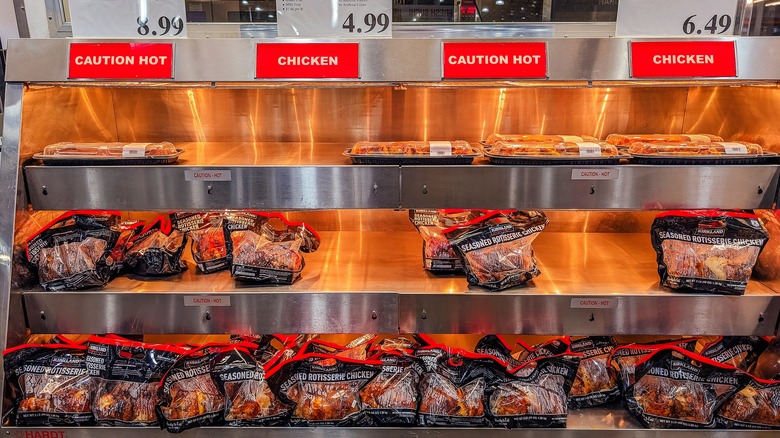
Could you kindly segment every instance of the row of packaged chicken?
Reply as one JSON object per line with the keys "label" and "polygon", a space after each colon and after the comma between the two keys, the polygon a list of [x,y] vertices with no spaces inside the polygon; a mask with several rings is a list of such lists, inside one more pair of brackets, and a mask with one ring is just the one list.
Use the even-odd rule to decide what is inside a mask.
{"label": "row of packaged chicken", "polygon": [[173,433],[200,426],[413,426],[526,427],[566,427],[569,411],[620,401],[639,422],[649,428],[716,428],[780,429],[780,346],[777,339],[758,337],[721,337],[708,342],[695,337],[619,345],[613,337],[556,338],[531,347],[521,340],[512,346],[499,335],[486,335],[470,350],[449,346],[426,335],[389,338],[364,335],[344,346],[309,336],[231,336],[231,342],[201,345],[144,343],[113,335],[91,336],[80,343],[58,334],[48,343],[19,345],[3,352],[6,379],[13,408],[4,419],[7,426],[159,426]]}
{"label": "row of packaged chicken", "polygon": [[348,155],[362,164],[372,164],[370,159],[360,158],[356,160],[355,156],[405,156],[410,157],[427,156],[443,158],[454,156],[473,157],[483,154],[494,164],[561,164],[596,161],[603,164],[614,163],[629,159],[638,163],[686,163],[695,158],[696,162],[705,160],[714,164],[735,162],[746,163],[745,158],[749,158],[758,162],[774,156],[755,143],[740,141],[726,141],[721,137],[709,134],[611,134],[603,141],[587,135],[496,134],[480,142],[481,149],[473,148],[467,141],[408,141],[382,142],[360,141],[351,148]]}
{"label": "row of packaged chicken", "polygon": [[[655,164],[702,162],[717,164],[737,163],[742,164],[763,162],[778,157],[755,143],[742,141],[726,141],[721,137],[710,134],[611,134],[603,141],[587,135],[497,134],[492,134],[477,147],[464,140],[446,141],[359,141],[343,153],[356,164],[466,164],[484,154],[493,164],[557,164],[580,163],[616,164],[629,159],[641,164]],[[176,162],[182,151],[170,142],[154,143],[79,143],[64,142],[50,145],[34,157],[49,165],[128,164],[168,164]]]}
{"label": "row of packaged chicken", "polygon": [[[135,220],[121,222],[121,213],[109,211],[74,211],[65,213],[28,238],[25,251],[18,247],[14,281],[16,285],[38,283],[46,290],[73,290],[103,286],[120,273],[146,277],[178,274],[187,267],[182,255],[190,239],[193,259],[201,273],[209,274],[228,269],[237,280],[254,283],[291,284],[299,278],[304,268],[304,253],[316,251],[320,244],[320,236],[306,224],[289,221],[279,213],[240,211],[178,212],[161,215],[149,222]],[[522,285],[540,274],[532,243],[550,222],[542,211],[473,210],[409,210],[410,219],[423,238],[423,268],[433,272],[464,273],[469,284],[499,290]],[[666,211],[655,218],[649,239],[656,251],[661,284],[669,288],[738,295],[744,293],[759,255],[769,239],[769,234],[758,216],[748,212],[736,211]]]}

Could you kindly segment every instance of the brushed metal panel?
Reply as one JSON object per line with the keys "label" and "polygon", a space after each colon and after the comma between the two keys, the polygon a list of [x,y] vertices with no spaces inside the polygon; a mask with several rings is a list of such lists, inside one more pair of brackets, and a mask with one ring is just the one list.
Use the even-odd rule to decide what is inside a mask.
{"label": "brushed metal panel", "polygon": [[637,335],[705,334],[734,335],[774,335],[780,309],[780,297],[738,297],[679,295],[666,297],[594,295],[593,297],[617,300],[619,306],[614,309],[589,309],[571,308],[572,296],[530,295],[510,295],[480,296],[436,294],[401,294],[399,300],[401,333],[513,333],[554,335],[563,333],[571,335],[618,334],[629,333]]}
{"label": "brushed metal panel", "polygon": [[[259,209],[282,209],[398,208],[400,199],[399,170],[397,166],[331,166],[273,167],[269,166],[247,167],[225,166],[211,167],[169,166],[121,167],[61,167],[29,166],[25,171],[32,204],[35,209],[65,210],[77,208],[88,209],[149,210],[246,208]],[[230,171],[232,181],[204,182],[185,182],[185,171],[215,170]]]}
{"label": "brushed metal panel", "polygon": [[396,139],[462,139],[470,141],[483,140],[493,133],[527,132],[551,134],[563,132],[592,135],[602,139],[614,132],[679,132],[683,125],[687,89],[683,87],[646,87],[542,88],[524,87],[518,88],[489,86],[484,88],[414,87],[393,93],[392,110],[394,133]]}
{"label": "brushed metal panel", "polygon": [[184,306],[185,294],[146,293],[141,297],[131,293],[110,294],[80,291],[72,293],[25,293],[24,297],[30,328],[33,333],[126,333],[130,334],[181,333],[361,333],[381,333],[398,332],[397,295],[392,293],[295,293],[291,292],[271,293],[252,293],[232,292],[217,294],[192,294],[230,299],[230,306]]}
{"label": "brushed metal panel", "polygon": [[[265,155],[270,148],[256,145],[263,142],[303,142],[301,153],[320,148],[322,142],[340,142],[343,147],[360,140],[449,139],[480,140],[495,132],[574,133],[602,137],[615,132],[680,132],[683,128],[688,87],[594,87],[506,88],[493,84],[483,87],[456,86],[440,87],[367,87],[301,88],[293,85],[279,88],[254,88],[245,84],[236,88],[178,87],[143,88],[121,87],[32,87],[25,99],[30,101],[32,109],[24,115],[26,142],[39,149],[54,141],[102,141],[243,142],[240,148],[253,147]],[[46,129],[45,123],[52,120],[57,129]],[[220,145],[218,153],[229,152]]]}
{"label": "brushed metal panel", "polygon": [[729,140],[753,141],[772,151],[780,152],[780,133],[778,133],[775,112],[767,109],[780,107],[780,88],[774,86],[734,87],[692,87],[689,91],[683,132],[705,132],[717,134]]}
{"label": "brushed metal panel", "polygon": [[437,81],[441,79],[441,40],[431,39],[369,39],[361,41],[360,54],[360,73],[362,81]]}
{"label": "brushed metal panel", "polygon": [[534,208],[587,210],[592,209],[644,209],[699,208],[771,208],[774,203],[780,169],[775,165],[745,166],[652,166],[625,165],[621,166],[595,166],[591,167],[618,169],[619,178],[610,180],[572,180],[572,169],[586,166],[466,166],[451,167],[415,166],[402,167],[401,205],[405,208]]}
{"label": "brushed metal panel", "polygon": [[112,98],[115,105],[117,136],[122,141],[142,141],[257,142],[354,142],[360,140],[373,139],[392,131],[393,117],[390,113],[393,92],[391,87],[304,88],[292,86],[284,88],[242,88],[238,89],[190,88],[113,88]]}
{"label": "brushed metal panel", "polygon": [[28,157],[32,154],[41,151],[46,145],[63,141],[106,142],[117,141],[117,128],[112,91],[106,88],[86,87],[38,86],[27,86],[23,95],[24,104],[21,116],[22,124],[21,146],[20,151],[22,157]]}
{"label": "brushed metal panel", "polygon": [[[440,80],[441,76],[440,54],[442,38],[395,38],[379,40],[366,40],[362,42],[360,69],[363,81],[379,81],[406,82]],[[174,66],[175,82],[212,81],[254,81],[252,43],[261,40],[206,38],[202,39],[160,40],[174,43],[176,52]],[[551,38],[543,41],[548,41],[550,62],[549,77],[553,80],[628,80],[628,38]],[[67,81],[68,46],[73,40],[64,38],[47,40],[12,39],[9,44],[7,80],[23,82]],[[739,73],[739,80],[775,80],[780,78],[780,42],[768,37],[736,38]],[[496,38],[487,40],[465,34],[460,41],[505,41],[510,39]],[[274,39],[279,42],[292,40]]]}

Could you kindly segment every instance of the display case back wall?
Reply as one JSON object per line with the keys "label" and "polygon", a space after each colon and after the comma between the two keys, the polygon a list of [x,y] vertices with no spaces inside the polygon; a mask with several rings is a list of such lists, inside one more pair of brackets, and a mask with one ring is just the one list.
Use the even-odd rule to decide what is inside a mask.
{"label": "display case back wall", "polygon": [[349,87],[273,88],[250,86],[240,88],[187,86],[145,88],[52,86],[30,86],[24,96],[22,152],[28,154],[41,150],[45,145],[63,140],[78,141],[269,142],[335,142],[347,145],[362,140],[433,139],[462,139],[475,142],[494,132],[572,133],[593,135],[602,138],[611,133],[654,133],[707,132],[731,139],[758,141],[771,150],[780,145],[780,137],[773,133],[774,120],[766,109],[780,105],[780,89],[774,86],[614,87],[543,88],[481,87]]}
{"label": "display case back wall", "polygon": [[[603,137],[614,132],[680,132],[683,128],[688,88],[622,87],[535,88],[479,87],[399,87],[381,86],[347,88],[311,87],[268,88],[249,85],[241,88],[187,86],[144,88],[47,85],[30,86],[24,97],[22,148],[24,153],[36,152],[48,144],[64,140],[75,141],[264,142],[338,142],[347,145],[361,140],[438,139],[461,139],[476,142],[495,132],[577,133]],[[709,89],[715,96],[719,87]]]}

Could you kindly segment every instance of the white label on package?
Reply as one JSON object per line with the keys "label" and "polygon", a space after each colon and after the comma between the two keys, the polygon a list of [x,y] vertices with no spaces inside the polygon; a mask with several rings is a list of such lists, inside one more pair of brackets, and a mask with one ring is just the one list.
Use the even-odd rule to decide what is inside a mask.
{"label": "white label on package", "polygon": [[215,169],[211,170],[207,169],[201,170],[185,170],[185,181],[191,182],[198,181],[231,181],[232,179],[230,170],[223,170]]}
{"label": "white label on package", "polygon": [[294,37],[317,38],[324,37],[335,38],[392,38],[392,1],[386,0],[277,0],[277,31],[279,37]]}
{"label": "white label on package", "polygon": [[617,298],[585,297],[587,298],[571,298],[570,308],[596,308],[609,309],[616,308],[619,302]]}
{"label": "white label on package", "polygon": [[710,143],[711,141],[710,137],[706,136],[707,135],[690,134],[686,134],[690,139],[691,141],[696,142],[701,142]]}
{"label": "white label on package", "polygon": [[748,153],[747,147],[745,145],[738,143],[726,142],[722,142],[718,144],[721,144],[724,148],[725,154],[732,155],[744,155]]}
{"label": "white label on package", "polygon": [[735,18],[739,0],[619,0],[618,5],[615,36],[623,37],[630,36],[673,36],[696,37],[733,36],[738,24]]}
{"label": "white label on package", "polygon": [[579,155],[585,157],[594,157],[601,156],[601,146],[596,143],[586,142],[583,143],[577,143],[579,150]]}
{"label": "white label on package", "polygon": [[146,149],[147,143],[129,143],[131,144],[123,145],[122,156],[128,158],[144,157]]}
{"label": "white label on package", "polygon": [[185,0],[69,0],[69,4],[73,36],[85,38],[103,37],[116,38],[182,38],[187,37]]}
{"label": "white label on package", "polygon": [[200,306],[207,307],[231,307],[231,301],[230,296],[219,296],[201,295],[199,296],[184,296],[184,305],[188,307]]}
{"label": "white label on package", "polygon": [[430,149],[430,156],[452,156],[452,146],[451,142],[445,141],[429,141]]}
{"label": "white label on package", "polygon": [[584,141],[583,137],[577,136],[560,135],[559,137],[561,137],[564,142],[580,143]]}
{"label": "white label on package", "polygon": [[576,168],[572,170],[572,180],[616,180],[619,176],[619,169],[613,168]]}

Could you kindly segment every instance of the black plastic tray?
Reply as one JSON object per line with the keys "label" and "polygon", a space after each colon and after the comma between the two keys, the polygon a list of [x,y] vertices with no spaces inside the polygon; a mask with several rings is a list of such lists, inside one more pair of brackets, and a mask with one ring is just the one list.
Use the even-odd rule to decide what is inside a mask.
{"label": "black plastic tray", "polygon": [[32,158],[42,161],[44,165],[57,166],[94,166],[111,165],[115,166],[124,165],[166,165],[176,163],[184,150],[177,149],[177,154],[152,157],[140,157],[136,158],[120,157],[104,157],[100,158],[94,157],[91,158],[87,157],[74,156],[70,157],[46,156],[39,154],[35,154]]}
{"label": "black plastic tray", "polygon": [[355,154],[351,153],[351,148],[344,151],[343,155],[350,158],[352,164],[363,165],[464,165],[471,164],[475,158],[480,157],[482,154],[472,149],[473,154],[463,155],[441,156],[415,155],[390,155],[368,154]]}
{"label": "black plastic tray", "polygon": [[620,161],[628,157],[624,155],[591,157],[584,157],[562,156],[558,157],[542,156],[519,156],[497,155],[485,152],[485,155],[489,160],[491,164],[504,165],[537,165],[541,166],[556,165],[615,165],[620,164]]}
{"label": "black plastic tray", "polygon": [[770,164],[778,162],[778,154],[774,153],[765,153],[760,155],[728,155],[708,156],[704,155],[686,156],[672,156],[631,154],[631,164],[660,165],[739,165]]}

